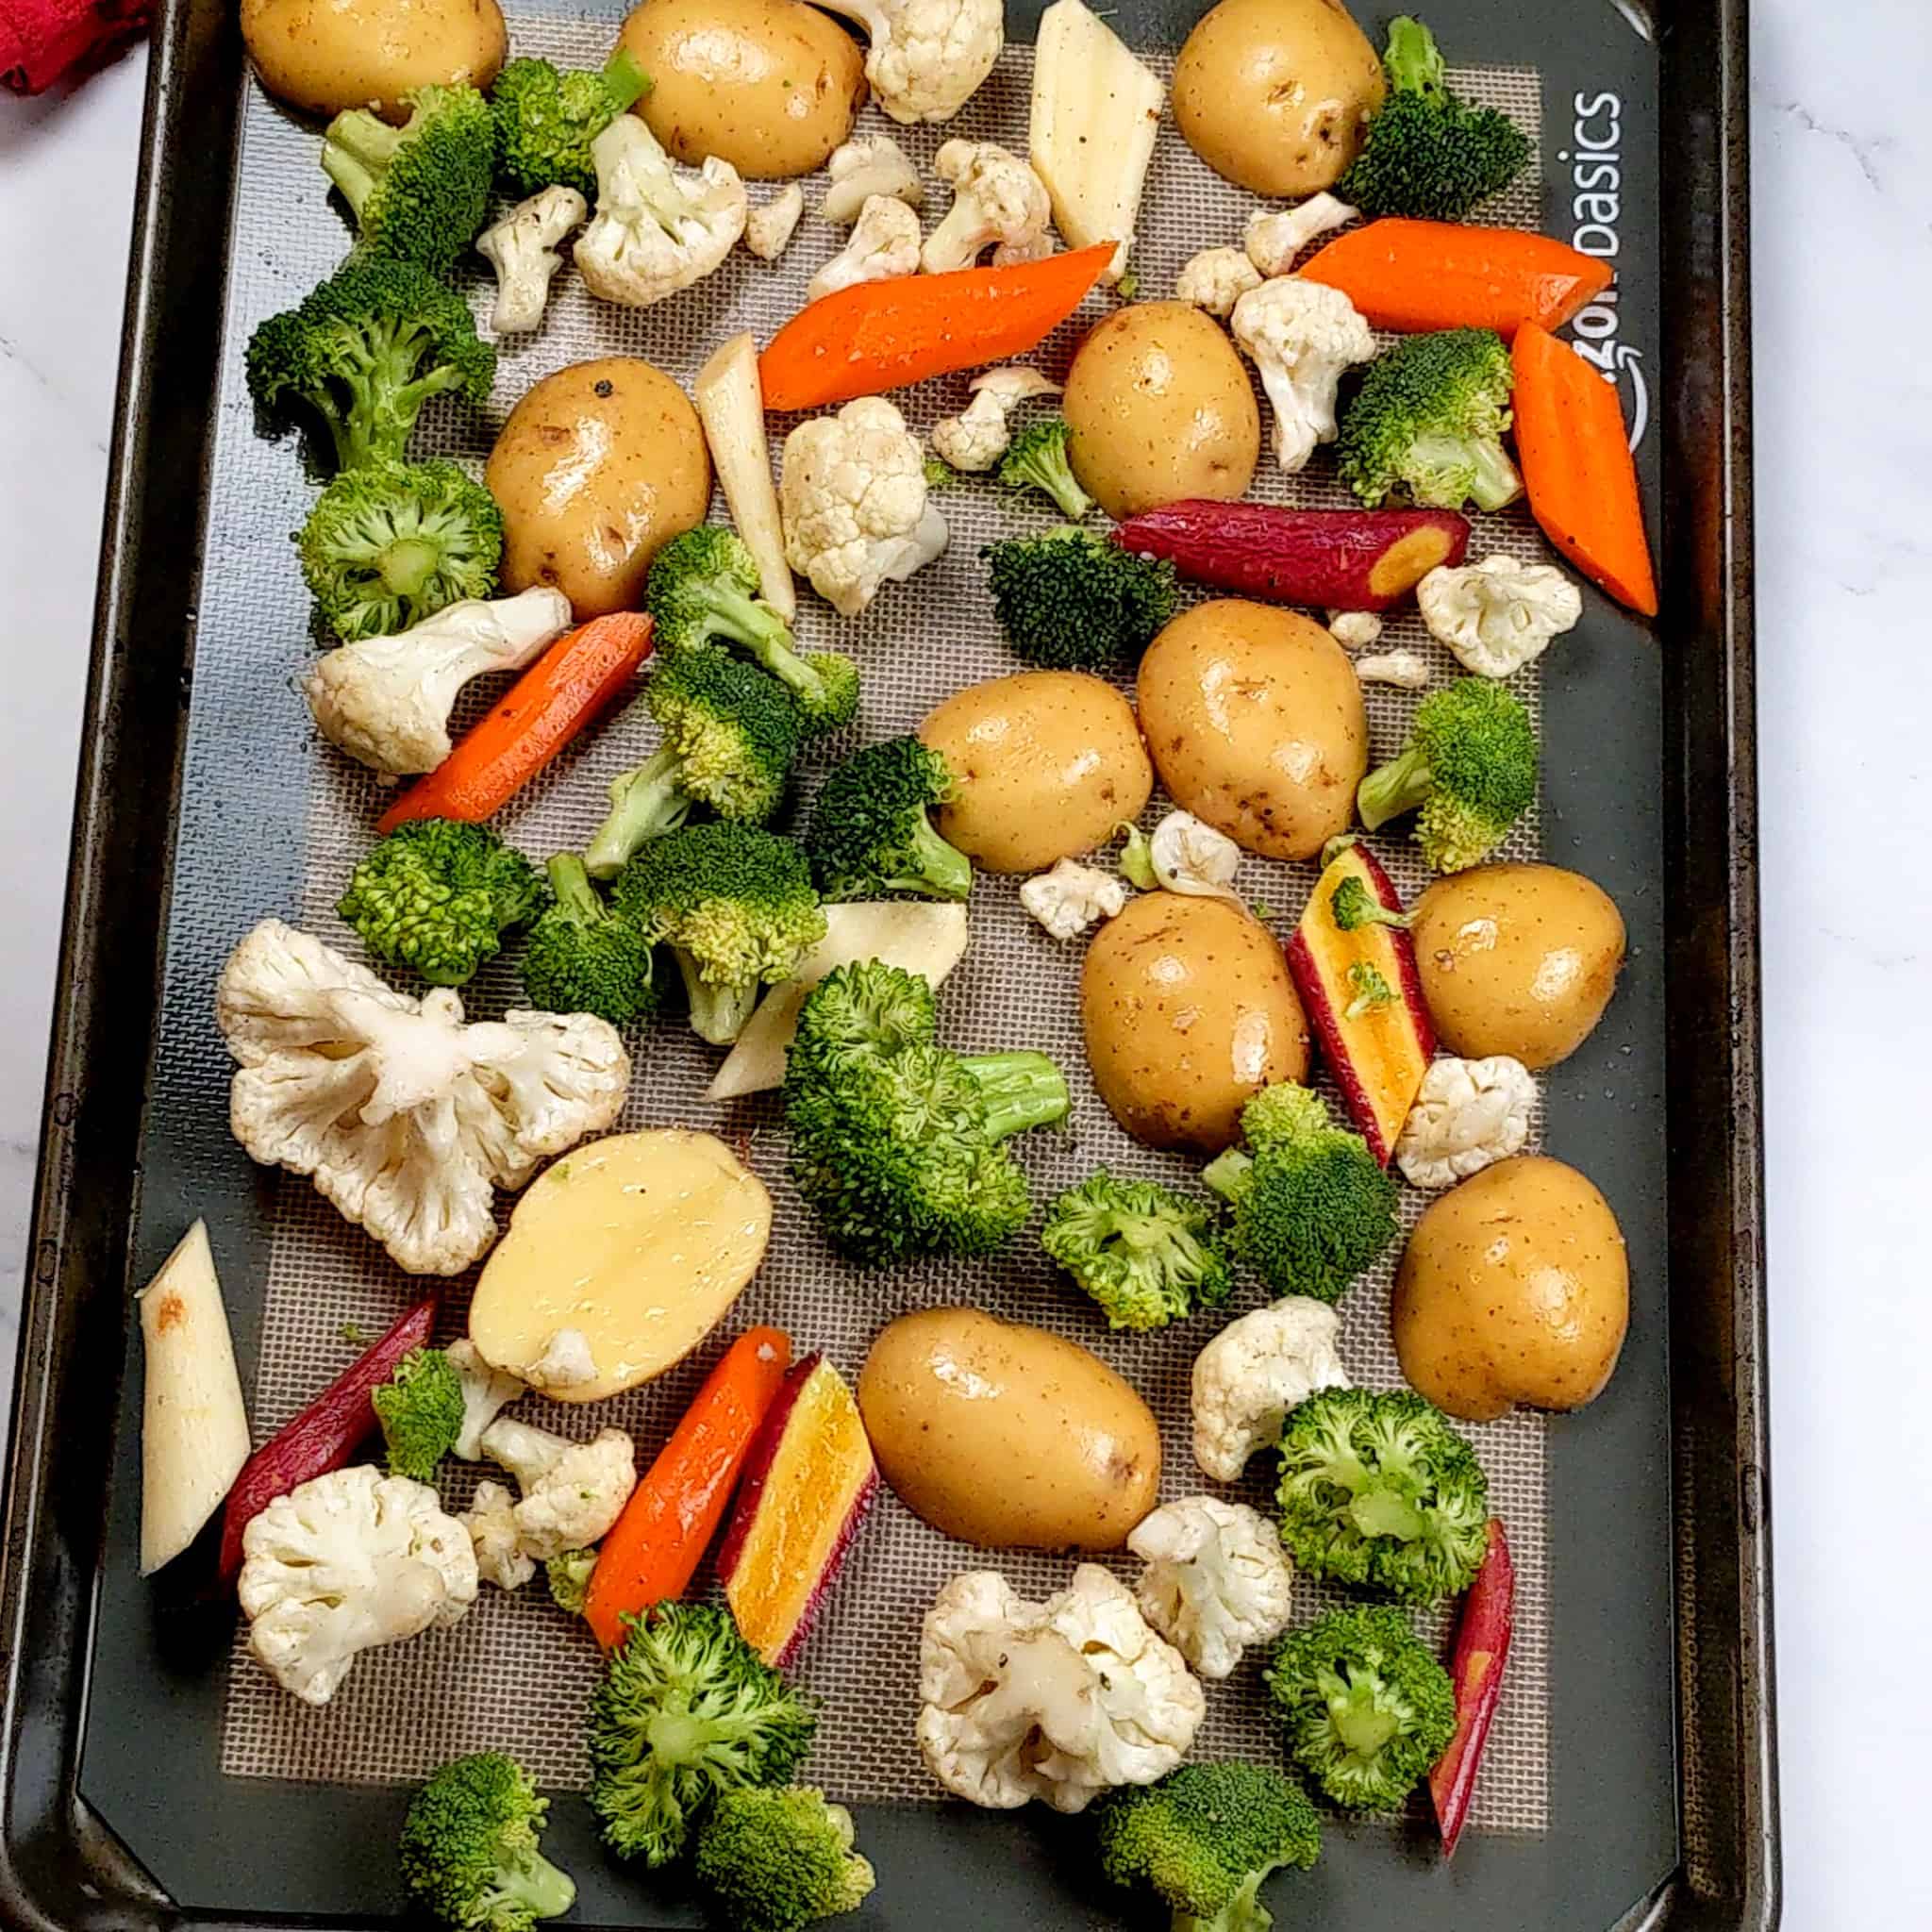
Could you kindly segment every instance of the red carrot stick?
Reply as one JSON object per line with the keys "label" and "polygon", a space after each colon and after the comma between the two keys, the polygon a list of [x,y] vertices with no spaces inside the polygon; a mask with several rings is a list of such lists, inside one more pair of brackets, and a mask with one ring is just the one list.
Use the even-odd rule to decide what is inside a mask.
{"label": "red carrot stick", "polygon": [[1485,1743],[1499,1700],[1513,1625],[1514,1571],[1502,1520],[1490,1520],[1488,1551],[1466,1597],[1457,1627],[1451,1667],[1457,1703],[1457,1726],[1449,1745],[1430,1775],[1429,1785],[1445,1857],[1453,1856],[1471,1807]]}

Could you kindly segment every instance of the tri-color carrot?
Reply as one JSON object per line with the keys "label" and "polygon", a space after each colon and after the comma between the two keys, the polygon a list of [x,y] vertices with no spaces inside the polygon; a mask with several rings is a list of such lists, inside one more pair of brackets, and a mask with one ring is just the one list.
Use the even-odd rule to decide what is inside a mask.
{"label": "tri-color carrot", "polygon": [[1471,1807],[1484,1747],[1500,1697],[1513,1625],[1514,1593],[1513,1563],[1501,1519],[1490,1520],[1488,1549],[1464,1602],[1457,1631],[1450,1668],[1456,1699],[1457,1724],[1449,1745],[1431,1773],[1429,1785],[1445,1857],[1453,1856]]}

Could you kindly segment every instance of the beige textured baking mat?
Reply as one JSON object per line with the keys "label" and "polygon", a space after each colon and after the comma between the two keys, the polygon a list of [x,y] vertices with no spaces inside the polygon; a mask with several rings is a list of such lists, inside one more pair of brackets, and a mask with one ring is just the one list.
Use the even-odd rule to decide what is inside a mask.
{"label": "beige textured baking mat", "polygon": [[[412,1780],[456,1752],[493,1745],[515,1751],[543,1784],[574,1788],[587,1781],[580,1718],[598,1663],[587,1632],[549,1604],[540,1582],[512,1598],[490,1588],[459,1627],[367,1656],[325,1710],[309,1710],[277,1690],[237,1643],[221,1760],[227,1774],[334,1782]],[[1188,1373],[1211,1320],[1144,1337],[1114,1337],[1024,1236],[990,1262],[934,1261],[878,1275],[848,1269],[828,1250],[786,1180],[784,1137],[770,1099],[714,1108],[698,1098],[719,1057],[674,1021],[643,1035],[625,1126],[674,1123],[714,1129],[744,1145],[777,1203],[771,1254],[726,1326],[774,1321],[855,1375],[876,1327],[903,1309],[967,1301],[1071,1336],[1105,1357],[1141,1390],[1163,1423],[1167,1498],[1208,1489],[1189,1453]],[[313,646],[289,617],[292,553],[228,538],[266,498],[303,513],[294,445],[258,441],[241,385],[240,349],[257,320],[292,302],[331,267],[346,238],[316,164],[317,138],[251,92],[244,123],[209,558],[275,582],[252,652],[262,678],[295,678]],[[1000,1567],[1024,1594],[1049,1594],[1072,1569],[1061,1557],[976,1551],[939,1537],[884,1492],[797,1669],[826,1708],[809,1774],[841,1801],[934,1802],[913,1740],[918,1622],[941,1582],[961,1568]],[[1050,523],[1043,498],[1022,502],[982,480],[940,495],[954,536],[942,559],[849,624],[804,594],[802,642],[854,651],[866,671],[862,729],[817,750],[802,790],[848,744],[910,728],[944,694],[1017,667],[994,626],[977,552],[989,538]],[[942,996],[945,1038],[964,1048],[1041,1047],[1067,1069],[1075,1099],[1071,1124],[1018,1142],[1041,1203],[1096,1166],[1184,1181],[1188,1165],[1128,1141],[1095,1097],[1083,1062],[1075,1000],[1079,950],[1051,941],[1018,909],[1015,881],[983,877],[973,895],[973,945]],[[780,265],[760,265],[741,251],[699,288],[643,312],[592,303],[566,270],[541,335],[506,345],[488,417],[433,406],[416,452],[481,458],[508,407],[541,374],[593,355],[639,354],[687,381],[718,341],[745,327],[766,340],[836,243],[808,183],[808,216]],[[355,1331],[377,1331],[421,1289],[301,1181],[276,1183],[276,1224],[252,1418],[259,1439],[277,1427],[356,1354]],[[1511,1669],[1474,1813],[1478,1829],[1536,1833],[1547,1824],[1546,1591],[1542,1424],[1527,1415],[1472,1431],[1517,1555],[1521,1601]],[[1143,296],[1165,296],[1191,253],[1238,240],[1254,202],[1198,163],[1168,126],[1153,171],[1134,260]],[[580,843],[602,816],[606,782],[651,745],[647,718],[614,719],[502,815],[501,829],[533,858]],[[317,741],[303,903],[288,910],[325,939],[357,951],[332,908],[377,811],[375,784]],[[613,1423],[633,1431],[645,1465],[716,1355],[714,1346],[656,1384],[586,1413],[528,1402],[525,1411],[574,1433]],[[1198,1753],[1272,1757],[1280,1750],[1253,1657],[1232,1680],[1211,1688]],[[1030,49],[1014,49],[948,134],[1001,140],[1024,152]],[[1345,1356],[1353,1376],[1376,1387],[1399,1382],[1386,1330],[1387,1267],[1360,1283],[1346,1302]],[[517,50],[591,66],[604,58],[609,25],[538,19],[513,25]],[[1240,883],[1286,937],[1311,884],[1312,869],[1249,858]],[[1457,75],[1457,85],[1538,129],[1537,76],[1512,69]],[[1288,480],[1264,458],[1256,494],[1298,502],[1344,502],[1325,460]],[[1374,756],[1393,755],[1415,697],[1370,687]],[[1471,553],[1542,554],[1526,520],[1484,519]],[[501,961],[464,992],[472,1014],[488,1018],[521,997]],[[962,404],[963,375],[900,398],[921,427]],[[1391,622],[1385,644],[1424,650],[1439,683],[1456,669],[1410,615]],[[1098,297],[1037,358],[1056,373],[1110,298]],[[1385,838],[1377,847],[1406,896],[1424,882],[1407,844]],[[1527,180],[1491,209],[1492,219],[1533,224],[1540,199]],[[464,1507],[476,1472],[452,1465],[442,1489],[449,1507]],[[892,129],[928,169],[941,131]],[[445,1288],[446,1332],[458,1332],[469,1278]],[[1516,857],[1540,849],[1533,821],[1511,841]],[[1266,1507],[1264,1457],[1243,1493]],[[1297,1609],[1312,1614],[1324,1592],[1300,1584]],[[1262,1297],[1247,1283],[1236,1310]],[[1518,688],[1535,707],[1533,673]]]}

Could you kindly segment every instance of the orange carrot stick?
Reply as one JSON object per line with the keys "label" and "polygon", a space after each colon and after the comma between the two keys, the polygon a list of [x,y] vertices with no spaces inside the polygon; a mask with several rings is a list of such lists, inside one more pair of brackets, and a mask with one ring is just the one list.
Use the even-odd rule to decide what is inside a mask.
{"label": "orange carrot stick", "polygon": [[385,834],[406,822],[429,816],[474,822],[488,819],[536,775],[585,727],[621,696],[651,647],[652,621],[640,613],[619,612],[597,618],[558,639],[519,679],[500,702],[473,726],[441,765],[408,788],[384,811],[377,827]]}
{"label": "orange carrot stick", "polygon": [[767,409],[793,411],[880,393],[950,372],[1003,362],[1030,349],[1076,308],[1114,254],[1114,243],[1101,244],[1008,268],[979,268],[861,284],[814,301],[781,328],[759,358],[759,373]]}
{"label": "orange carrot stick", "polygon": [[1531,510],[1552,543],[1584,574],[1612,596],[1646,617],[1657,614],[1657,599],[1634,464],[1615,388],[1570,347],[1533,324],[1518,330],[1513,345],[1515,441]]}
{"label": "orange carrot stick", "polygon": [[721,1358],[601,1544],[586,1594],[583,1613],[603,1648],[610,1649],[624,1637],[623,1616],[677,1597],[687,1588],[715,1532],[759,1424],[782,1387],[791,1358],[791,1339],[775,1327],[756,1327],[738,1338]]}
{"label": "orange carrot stick", "polygon": [[1390,217],[1349,231],[1324,247],[1299,272],[1302,277],[1339,289],[1375,328],[1416,333],[1460,327],[1491,328],[1509,340],[1524,323],[1553,331],[1605,291],[1611,278],[1610,265],[1549,237],[1518,231]]}

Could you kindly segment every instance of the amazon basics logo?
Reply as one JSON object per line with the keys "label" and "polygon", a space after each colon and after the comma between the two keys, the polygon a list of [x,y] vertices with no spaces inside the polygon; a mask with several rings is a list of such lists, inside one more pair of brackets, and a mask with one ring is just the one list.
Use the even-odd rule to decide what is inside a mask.
{"label": "amazon basics logo", "polygon": [[[1556,158],[1570,169],[1572,243],[1579,252],[1614,263],[1621,249],[1623,163],[1621,151],[1623,102],[1615,92],[1574,96],[1571,144]],[[1641,352],[1621,341],[1617,289],[1614,285],[1572,319],[1576,350],[1613,382],[1628,382],[1631,392],[1625,413],[1632,451],[1639,447],[1647,428],[1649,407]]]}

